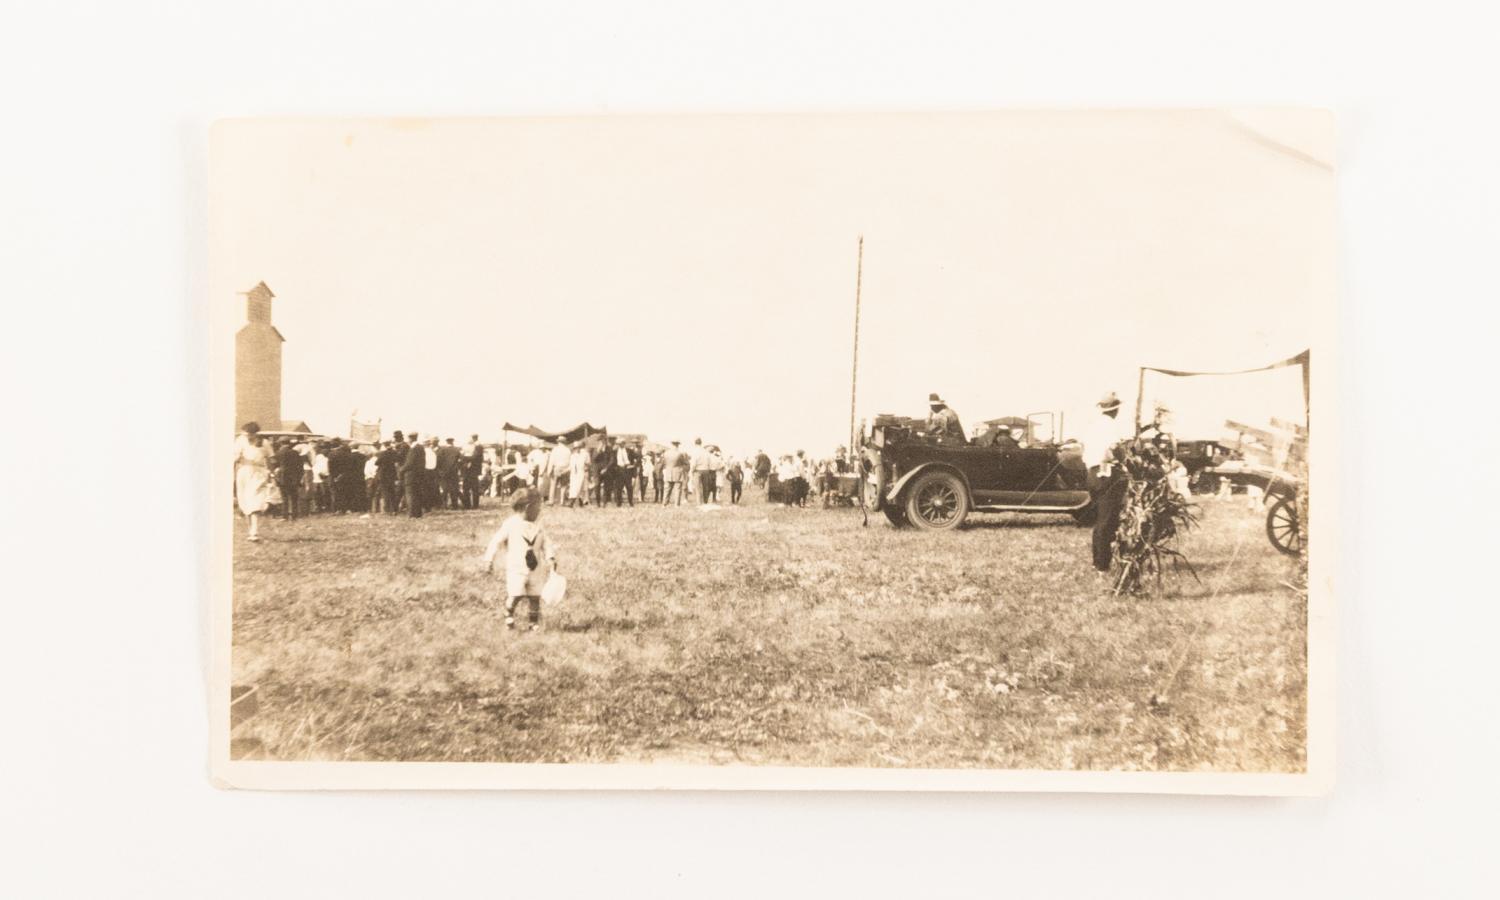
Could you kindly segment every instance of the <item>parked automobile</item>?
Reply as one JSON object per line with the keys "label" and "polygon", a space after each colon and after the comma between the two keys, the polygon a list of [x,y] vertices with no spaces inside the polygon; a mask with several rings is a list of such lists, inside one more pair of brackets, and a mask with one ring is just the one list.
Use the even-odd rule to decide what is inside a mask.
{"label": "parked automobile", "polygon": [[973,441],[926,434],[924,420],[888,415],[878,416],[863,443],[863,463],[871,503],[894,525],[931,529],[958,528],[972,512],[1068,513],[1082,524],[1092,523],[1092,499],[1088,487],[1088,473],[1077,445],[1061,442],[1058,415],[1038,412],[1029,416],[991,420],[978,430]]}

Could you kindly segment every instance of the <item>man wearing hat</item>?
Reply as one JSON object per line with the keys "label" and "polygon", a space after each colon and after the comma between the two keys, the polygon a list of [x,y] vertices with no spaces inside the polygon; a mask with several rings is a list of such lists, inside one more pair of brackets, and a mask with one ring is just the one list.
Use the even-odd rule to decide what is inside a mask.
{"label": "man wearing hat", "polygon": [[1100,571],[1108,571],[1112,563],[1114,537],[1118,527],[1124,497],[1125,479],[1119,475],[1115,457],[1115,447],[1128,436],[1124,426],[1118,419],[1121,403],[1117,395],[1111,391],[1097,403],[1100,413],[1086,428],[1082,440],[1084,461],[1089,466],[1090,484],[1096,507],[1096,515],[1092,536],[1092,552],[1094,567]]}
{"label": "man wearing hat", "polygon": [[931,411],[926,428],[927,433],[944,441],[952,441],[962,444],[967,442],[957,413],[946,405],[938,393],[931,393],[928,398]]}

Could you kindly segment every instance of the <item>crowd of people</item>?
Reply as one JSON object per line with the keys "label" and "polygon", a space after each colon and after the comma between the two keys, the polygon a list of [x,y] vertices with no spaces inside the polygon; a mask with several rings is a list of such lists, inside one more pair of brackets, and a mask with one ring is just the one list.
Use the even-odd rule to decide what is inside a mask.
{"label": "crowd of people", "polygon": [[496,446],[471,435],[467,441],[395,431],[390,440],[367,443],[341,439],[266,438],[257,423],[246,423],[236,443],[236,501],[250,520],[250,538],[257,541],[260,515],[275,515],[288,520],[318,513],[371,516],[381,514],[418,517],[438,509],[478,509],[482,497],[503,498],[529,487],[545,504],[571,507],[699,504],[741,504],[747,482],[767,490],[771,500],[790,506],[805,506],[815,498],[827,507],[839,498],[839,476],[853,471],[843,447],[830,458],[815,459],[801,451],[774,459],[762,450],[739,459],[698,438],[686,449],[677,440],[663,446],[599,436],[571,442],[564,438],[527,447]]}

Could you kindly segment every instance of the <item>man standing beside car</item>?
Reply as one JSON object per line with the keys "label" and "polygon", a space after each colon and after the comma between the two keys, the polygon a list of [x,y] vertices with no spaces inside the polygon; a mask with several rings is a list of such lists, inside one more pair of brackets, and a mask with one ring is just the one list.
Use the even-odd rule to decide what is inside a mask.
{"label": "man standing beside car", "polygon": [[1126,436],[1124,425],[1117,420],[1121,404],[1117,395],[1112,391],[1097,403],[1101,414],[1087,427],[1082,440],[1084,460],[1089,467],[1089,484],[1096,510],[1092,536],[1092,554],[1094,567],[1101,572],[1109,571],[1112,563],[1114,537],[1118,528],[1125,490],[1125,478],[1119,473],[1114,449]]}

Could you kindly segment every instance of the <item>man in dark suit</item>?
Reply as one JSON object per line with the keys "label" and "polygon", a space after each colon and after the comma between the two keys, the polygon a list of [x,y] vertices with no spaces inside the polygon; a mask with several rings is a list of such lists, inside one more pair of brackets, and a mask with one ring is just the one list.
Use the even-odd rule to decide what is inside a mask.
{"label": "man in dark suit", "polygon": [[454,445],[454,439],[449,437],[443,445],[437,448],[437,476],[439,481],[442,504],[451,510],[459,509],[463,505],[460,500],[460,477],[459,466],[461,454],[459,448]]}
{"label": "man in dark suit", "polygon": [[[622,475],[625,496],[632,508],[635,504],[635,492],[638,487],[642,463],[641,453],[638,447],[632,444],[625,447],[627,464]],[[645,500],[643,492],[641,500]]]}
{"label": "man in dark suit", "polygon": [[335,439],[333,448],[328,455],[329,469],[329,476],[332,481],[333,508],[340,515],[346,514],[352,507],[350,471],[354,463],[353,455],[349,447],[341,440]]}
{"label": "man in dark suit", "polygon": [[404,461],[398,470],[403,487],[404,501],[410,517],[422,517],[423,505],[422,493],[426,459],[425,451],[416,432],[410,434],[411,442]]}
{"label": "man in dark suit", "polygon": [[606,441],[594,456],[598,495],[596,501],[598,508],[602,509],[613,494],[613,489],[617,473],[616,454],[612,439]]}
{"label": "man in dark suit", "polygon": [[297,518],[299,511],[299,498],[304,472],[305,460],[290,441],[282,441],[276,455],[277,465],[277,477],[283,499],[282,508],[282,518],[289,520]]}
{"label": "man in dark suit", "polygon": [[460,462],[462,478],[462,496],[464,509],[478,509],[481,490],[480,482],[484,467],[484,447],[479,442],[478,435],[471,435],[470,441],[465,447]]}
{"label": "man in dark suit", "polygon": [[[376,474],[374,484],[374,494],[383,502],[387,515],[395,515],[397,511],[397,495],[398,469],[403,461],[394,443],[386,442],[376,456]],[[377,505],[373,497],[370,504],[373,513]]]}
{"label": "man in dark suit", "polygon": [[396,504],[390,509],[394,512],[400,512],[405,508],[403,482],[401,471],[410,447],[402,431],[397,429],[393,434],[393,439],[391,443],[391,447],[395,454],[396,464],[395,489],[396,493]]}
{"label": "man in dark suit", "polygon": [[422,496],[425,511],[441,508],[441,499],[440,482],[437,471],[437,452],[439,445],[438,439],[430,435],[423,446],[424,452],[424,467],[422,473]]}

